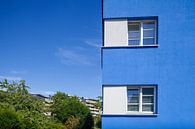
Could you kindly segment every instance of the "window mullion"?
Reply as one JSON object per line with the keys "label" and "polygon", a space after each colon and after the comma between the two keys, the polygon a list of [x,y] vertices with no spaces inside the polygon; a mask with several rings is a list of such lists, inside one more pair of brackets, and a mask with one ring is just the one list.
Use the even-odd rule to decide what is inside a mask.
{"label": "window mullion", "polygon": [[142,88],[140,88],[140,90],[139,97],[140,95],[139,102],[139,112],[142,112]]}
{"label": "window mullion", "polygon": [[141,27],[140,25],[140,32],[141,30],[140,35],[140,46],[143,46],[143,22],[140,22]]}

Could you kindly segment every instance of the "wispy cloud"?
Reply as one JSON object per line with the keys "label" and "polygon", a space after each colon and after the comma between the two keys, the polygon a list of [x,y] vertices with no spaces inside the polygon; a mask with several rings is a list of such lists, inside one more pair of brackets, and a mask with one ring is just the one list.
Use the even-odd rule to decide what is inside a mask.
{"label": "wispy cloud", "polygon": [[26,71],[20,71],[14,70],[9,72],[12,74],[26,74],[28,72]]}
{"label": "wispy cloud", "polygon": [[92,65],[92,62],[91,64],[90,60],[87,55],[84,54],[81,50],[77,49],[72,49],[68,48],[70,49],[64,48],[59,48],[56,54],[56,55],[60,57],[62,63],[69,65],[75,64],[79,64],[80,66],[80,64],[85,65]]}
{"label": "wispy cloud", "polygon": [[1,80],[6,79],[10,81],[18,81],[23,79],[21,77],[11,76],[0,76],[0,78]]}
{"label": "wispy cloud", "polygon": [[41,93],[44,93],[42,94],[49,95],[53,95],[57,92],[51,91],[45,91]]}
{"label": "wispy cloud", "polygon": [[87,39],[89,40],[85,40],[85,43],[90,46],[92,47],[99,48],[100,48],[101,44],[100,40],[96,39]]}

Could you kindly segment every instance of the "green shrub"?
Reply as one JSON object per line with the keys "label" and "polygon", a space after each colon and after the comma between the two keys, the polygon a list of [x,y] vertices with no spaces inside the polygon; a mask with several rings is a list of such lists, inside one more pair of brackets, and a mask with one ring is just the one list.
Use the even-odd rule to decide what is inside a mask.
{"label": "green shrub", "polygon": [[0,129],[21,129],[23,124],[21,123],[19,117],[18,113],[16,113],[13,109],[9,108],[5,109],[0,109]]}
{"label": "green shrub", "polygon": [[80,125],[80,119],[73,116],[69,117],[70,118],[66,121],[65,125],[65,128],[63,129],[78,129]]}
{"label": "green shrub", "polygon": [[[65,123],[69,120],[67,119],[71,119],[71,117],[77,118],[81,121],[79,121],[80,125],[78,129],[91,129],[93,125],[93,119],[89,109],[81,102],[79,100],[77,97],[67,97],[67,95],[60,92],[58,92],[58,93],[54,95],[54,103],[52,107],[53,109],[52,113],[55,118],[56,118],[63,123]],[[59,99],[62,98],[64,99]]]}
{"label": "green shrub", "polygon": [[101,116],[97,116],[93,119],[95,119],[95,125],[97,128],[101,128]]}
{"label": "green shrub", "polygon": [[64,125],[60,122],[54,119],[50,118],[48,118],[46,122],[45,120],[45,123],[43,127],[41,128],[44,129],[64,129]]}
{"label": "green shrub", "polygon": [[[3,80],[5,81],[0,82],[0,129],[65,129],[91,129],[93,125],[93,119],[89,109],[82,103],[81,103],[77,97],[70,97],[64,93],[60,92],[54,95],[53,100],[54,102],[50,108],[46,107],[44,101],[35,98],[31,96],[28,92],[28,87],[25,83],[25,81],[21,81],[18,83],[14,82],[10,84],[7,80]],[[52,116],[48,117],[43,114],[47,111],[52,111]]]}

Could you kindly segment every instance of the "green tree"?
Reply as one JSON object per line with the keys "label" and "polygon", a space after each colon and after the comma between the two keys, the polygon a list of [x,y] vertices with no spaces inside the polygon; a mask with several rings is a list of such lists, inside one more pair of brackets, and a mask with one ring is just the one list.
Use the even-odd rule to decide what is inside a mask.
{"label": "green tree", "polygon": [[92,128],[93,124],[93,120],[91,114],[90,115],[90,110],[81,102],[80,101],[77,97],[69,97],[65,94],[60,92],[56,92],[58,93],[53,96],[54,103],[52,107],[53,108],[52,112],[53,116],[59,120],[63,123],[66,123],[68,119],[72,118],[73,117],[80,120],[80,122],[79,120],[80,125],[78,129],[88,129]]}
{"label": "green tree", "polygon": [[94,118],[95,123],[94,121],[94,123],[96,128],[99,129],[101,128],[101,116],[100,115],[95,117]]}
{"label": "green tree", "polygon": [[67,121],[65,123],[65,128],[63,129],[78,129],[80,126],[80,119],[72,116],[70,117],[69,117]]}
{"label": "green tree", "polygon": [[[96,128],[101,128],[101,115],[98,115],[94,117],[94,123]],[[98,97],[98,101],[95,105],[95,107],[99,109],[101,112],[102,110],[102,96],[98,96],[97,99]]]}
{"label": "green tree", "polygon": [[7,80],[3,80],[5,81],[0,82],[0,109],[0,129],[20,129],[18,128],[25,129],[62,129],[64,128],[62,123],[52,118],[48,118],[48,117],[44,115],[45,110],[45,106],[43,101],[31,96],[28,92],[28,88],[30,88],[26,85],[25,81],[21,81],[18,83],[14,82],[10,84]]}
{"label": "green tree", "polygon": [[7,79],[6,79],[2,82],[0,82],[0,88],[3,89],[7,89],[9,84]]}
{"label": "green tree", "polygon": [[28,94],[28,90],[30,87],[26,85],[26,84],[25,80],[21,80],[18,87],[18,91],[21,95],[22,93],[23,95]]}
{"label": "green tree", "polygon": [[26,85],[25,81],[19,81],[18,83],[14,82],[10,83],[6,80],[5,80],[1,82],[0,83],[0,129],[56,129],[63,129],[67,127],[71,127],[73,129],[91,129],[93,124],[93,120],[89,110],[77,97],[70,97],[66,94],[61,92],[59,92],[53,96],[53,105],[51,106],[52,116],[48,117],[43,114],[46,112],[46,108],[47,108],[44,102],[45,101],[43,101],[31,96],[28,91],[29,87]]}
{"label": "green tree", "polygon": [[99,96],[97,97],[98,101],[94,106],[97,108],[101,111],[102,111],[102,96]]}
{"label": "green tree", "polygon": [[0,108],[0,129],[21,129],[23,124],[22,124],[20,120],[19,115],[14,109],[13,106],[11,109],[11,106],[7,106],[9,105],[5,106],[7,108]]}

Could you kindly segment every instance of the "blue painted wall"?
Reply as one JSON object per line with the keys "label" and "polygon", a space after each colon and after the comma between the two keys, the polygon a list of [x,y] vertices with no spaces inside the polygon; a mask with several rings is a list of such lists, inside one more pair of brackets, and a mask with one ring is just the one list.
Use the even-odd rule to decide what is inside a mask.
{"label": "blue painted wall", "polygon": [[158,38],[159,48],[103,48],[102,52],[103,70],[102,69],[103,84],[158,84],[158,117],[131,117],[119,116],[121,117],[113,116],[102,116],[102,125],[103,129],[195,129],[195,55],[195,0],[104,0],[104,18],[134,17],[158,16],[159,21],[158,32]]}

